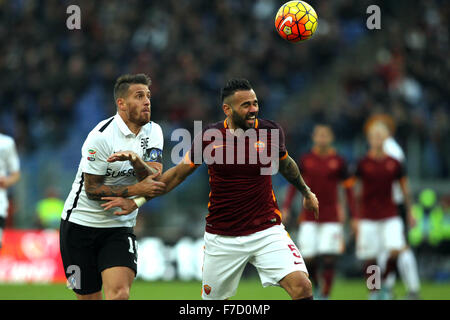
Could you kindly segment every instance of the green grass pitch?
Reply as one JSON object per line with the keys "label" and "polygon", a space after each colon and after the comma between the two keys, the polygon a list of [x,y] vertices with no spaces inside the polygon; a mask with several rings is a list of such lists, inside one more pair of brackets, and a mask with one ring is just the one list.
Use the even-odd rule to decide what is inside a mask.
{"label": "green grass pitch", "polygon": [[[201,283],[197,281],[188,282],[174,281],[167,282],[161,281],[153,282],[135,281],[131,290],[131,294],[130,299],[137,300],[200,300]],[[0,284],[0,300],[13,300],[17,299],[30,300],[55,300],[76,299],[72,291],[66,288],[64,284]],[[237,293],[231,300],[277,300],[290,299],[285,291],[278,287],[273,287],[263,288],[257,278],[241,280]],[[363,300],[367,299],[367,290],[364,285],[363,281],[357,280],[337,279],[333,288],[331,299],[346,300]],[[421,295],[423,299],[442,300],[450,300],[450,283],[439,284],[430,282],[422,282]],[[400,298],[404,296],[405,292],[402,283],[397,283],[395,290],[396,297]]]}

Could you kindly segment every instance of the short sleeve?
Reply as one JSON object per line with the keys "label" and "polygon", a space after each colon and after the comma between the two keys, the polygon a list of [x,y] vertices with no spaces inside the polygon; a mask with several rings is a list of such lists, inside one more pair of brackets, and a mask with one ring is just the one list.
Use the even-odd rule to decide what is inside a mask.
{"label": "short sleeve", "polygon": [[155,142],[152,145],[153,148],[157,148],[158,149],[163,150],[164,144],[164,140],[163,133],[161,128],[158,124],[154,123],[153,122],[155,132],[154,135]]}
{"label": "short sleeve", "polygon": [[154,123],[153,122],[153,126],[150,139],[151,143],[149,147],[145,151],[143,156],[143,160],[146,162],[157,162],[162,163],[162,156],[163,152],[164,140],[163,133],[161,128],[158,124]]}
{"label": "short sleeve", "polygon": [[283,159],[287,158],[288,154],[285,143],[285,133],[283,129],[279,124],[274,122],[275,126],[276,124],[276,129],[278,129],[278,144],[279,156],[280,160],[285,160]]}
{"label": "short sleeve", "polygon": [[82,154],[81,167],[82,171],[89,174],[100,175],[105,175],[109,163],[105,160],[114,152],[108,147],[108,143],[106,139],[103,135],[96,133],[90,133],[82,147]]}
{"label": "short sleeve", "polygon": [[13,139],[11,139],[10,142],[8,149],[7,158],[7,171],[11,173],[12,172],[18,172],[20,169],[20,162],[15,143]]}

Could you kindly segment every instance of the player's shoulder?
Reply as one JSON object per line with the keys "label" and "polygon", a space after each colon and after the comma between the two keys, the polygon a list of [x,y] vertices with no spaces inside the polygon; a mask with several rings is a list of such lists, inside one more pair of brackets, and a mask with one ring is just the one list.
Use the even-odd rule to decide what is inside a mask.
{"label": "player's shoulder", "polygon": [[226,128],[226,124],[225,120],[223,121],[219,121],[212,123],[207,124],[202,130],[203,132],[209,129],[221,129]]}
{"label": "player's shoulder", "polygon": [[112,141],[111,137],[112,133],[115,128],[114,122],[115,116],[106,119],[99,122],[89,133],[86,139],[86,141],[90,141],[91,143],[100,144],[107,144]]}
{"label": "player's shoulder", "polygon": [[2,144],[7,145],[12,145],[14,144],[14,140],[11,136],[4,134],[0,133],[0,142],[1,140]]}
{"label": "player's shoulder", "polygon": [[346,158],[342,155],[336,151],[334,151],[334,153],[330,156],[333,158],[334,158],[343,164],[346,164],[347,162]]}
{"label": "player's shoulder", "polygon": [[105,136],[111,133],[115,126],[114,125],[114,121],[116,116],[119,116],[117,115],[110,117],[101,121],[91,130],[90,135]]}
{"label": "player's shoulder", "polygon": [[150,121],[142,127],[142,130],[144,130],[144,132],[150,135],[151,134],[158,134],[156,135],[162,134],[162,130],[161,126],[157,123],[153,121]]}
{"label": "player's shoulder", "polygon": [[282,129],[281,125],[276,122],[272,120],[259,118],[257,119],[258,123],[257,128],[260,129]]}
{"label": "player's shoulder", "polygon": [[401,162],[397,159],[389,155],[387,155],[385,159],[385,162],[389,162],[394,163],[399,166],[401,166]]}

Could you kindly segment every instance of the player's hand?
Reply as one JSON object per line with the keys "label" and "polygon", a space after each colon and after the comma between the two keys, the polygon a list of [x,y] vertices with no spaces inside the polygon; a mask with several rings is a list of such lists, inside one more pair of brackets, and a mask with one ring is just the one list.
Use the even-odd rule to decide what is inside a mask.
{"label": "player's hand", "polygon": [[319,203],[317,198],[315,194],[310,191],[308,197],[303,197],[303,205],[305,209],[310,210],[314,212],[315,219],[318,220],[319,216]]}
{"label": "player's hand", "polygon": [[101,205],[105,210],[106,211],[116,207],[117,207],[123,210],[114,212],[115,215],[125,215],[129,214],[134,211],[137,207],[136,202],[131,199],[124,198],[120,197],[102,197],[101,200],[104,200],[109,201],[102,204]]}
{"label": "player's hand", "polygon": [[125,161],[129,161],[134,162],[137,160],[138,156],[135,152],[129,151],[122,151],[114,153],[112,155],[107,158],[107,162]]}
{"label": "player's hand", "polygon": [[141,192],[139,193],[143,196],[150,197],[155,197],[161,195],[165,193],[166,185],[165,183],[159,181],[153,180],[161,174],[159,171],[145,178],[145,179],[140,182],[139,183]]}

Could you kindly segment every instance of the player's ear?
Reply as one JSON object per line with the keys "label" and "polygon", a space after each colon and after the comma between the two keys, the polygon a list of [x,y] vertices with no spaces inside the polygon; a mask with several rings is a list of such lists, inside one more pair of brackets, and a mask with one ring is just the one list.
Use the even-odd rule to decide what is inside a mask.
{"label": "player's ear", "polygon": [[126,109],[126,104],[124,99],[122,98],[118,98],[116,101],[116,103],[118,110],[125,111]]}
{"label": "player's ear", "polygon": [[227,117],[230,116],[231,116],[232,110],[231,111],[231,106],[228,104],[224,103],[222,107],[224,112]]}

